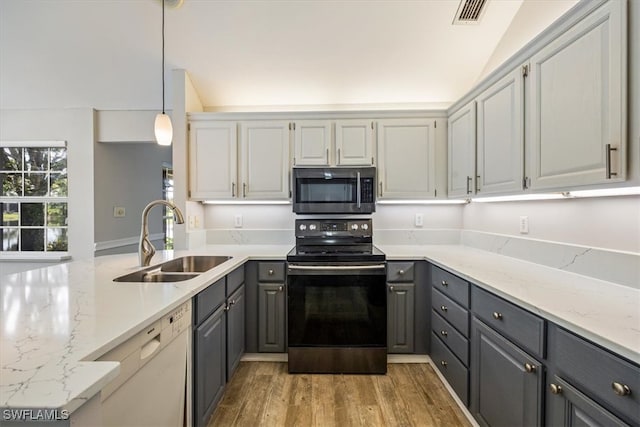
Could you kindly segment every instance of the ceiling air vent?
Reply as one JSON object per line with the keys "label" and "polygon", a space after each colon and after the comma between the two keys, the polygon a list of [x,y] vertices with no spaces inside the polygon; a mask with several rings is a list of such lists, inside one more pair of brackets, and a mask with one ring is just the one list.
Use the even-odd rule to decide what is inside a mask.
{"label": "ceiling air vent", "polygon": [[456,13],[453,23],[454,25],[459,24],[474,24],[479,22],[488,0],[461,0]]}

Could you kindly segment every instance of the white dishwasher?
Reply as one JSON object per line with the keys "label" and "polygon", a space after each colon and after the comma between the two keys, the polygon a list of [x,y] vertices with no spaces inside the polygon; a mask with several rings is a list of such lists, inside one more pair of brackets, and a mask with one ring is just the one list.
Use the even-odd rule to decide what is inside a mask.
{"label": "white dishwasher", "polygon": [[182,427],[184,423],[188,336],[191,329],[191,300],[184,304],[151,325],[135,336],[98,359],[100,361],[120,361],[120,374],[101,391],[103,426],[129,426],[133,427],[148,426],[157,427],[161,426]]}

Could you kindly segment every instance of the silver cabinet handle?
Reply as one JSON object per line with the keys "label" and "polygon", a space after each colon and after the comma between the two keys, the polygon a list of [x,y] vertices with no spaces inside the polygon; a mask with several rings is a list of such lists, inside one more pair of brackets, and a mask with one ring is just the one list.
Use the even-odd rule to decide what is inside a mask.
{"label": "silver cabinet handle", "polygon": [[526,372],[529,373],[535,373],[536,371],[536,366],[529,363],[525,363],[524,366]]}
{"label": "silver cabinet handle", "polygon": [[231,309],[231,305],[227,304],[226,306],[225,304],[224,311],[229,311]]}
{"label": "silver cabinet handle", "polygon": [[480,181],[480,177],[478,174],[476,177],[476,184],[475,189],[478,194],[480,191],[479,185]]}
{"label": "silver cabinet handle", "polygon": [[493,312],[492,317],[496,320],[502,320],[503,316],[501,313],[497,312]]}
{"label": "silver cabinet handle", "polygon": [[405,273],[406,272],[402,269],[401,268],[398,272],[399,275],[404,275]]}
{"label": "silver cabinet handle", "polygon": [[246,198],[246,192],[247,184],[245,183],[243,183],[243,198]]}
{"label": "silver cabinet handle", "polygon": [[234,181],[232,184],[232,197],[235,197],[235,187],[236,185]]}
{"label": "silver cabinet handle", "polygon": [[393,292],[395,288],[393,287],[395,286],[391,285],[389,287],[390,292]]}
{"label": "silver cabinet handle", "polygon": [[339,166],[341,162],[341,150],[339,147],[337,150],[337,160],[336,158],[337,162],[336,162]]}
{"label": "silver cabinet handle", "polygon": [[441,284],[443,287],[447,287],[448,286],[448,282],[446,280],[442,280],[441,283]]}
{"label": "silver cabinet handle", "polygon": [[443,305],[440,307],[441,311],[446,312],[448,311],[448,307],[444,305]]}
{"label": "silver cabinet handle", "polygon": [[274,270],[273,269],[269,269],[268,271],[268,275],[272,275],[274,274]]}
{"label": "silver cabinet handle", "polygon": [[383,183],[384,182],[380,181],[379,186],[380,189],[379,194],[382,198],[383,195]]}
{"label": "silver cabinet handle", "polygon": [[447,337],[448,336],[448,332],[444,330],[440,331],[440,333],[443,337]]}
{"label": "silver cabinet handle", "polygon": [[550,389],[552,394],[556,394],[557,395],[562,394],[562,388],[560,385],[552,384],[554,383],[550,384]]}
{"label": "silver cabinet handle", "polygon": [[617,176],[617,173],[611,171],[611,151],[617,151],[617,147],[611,147],[611,144],[606,144],[605,147],[605,169],[606,179],[611,179],[613,175],[614,176]]}
{"label": "silver cabinet handle", "polygon": [[447,362],[443,360],[443,361],[440,362],[441,365],[445,368],[446,368],[448,364]]}
{"label": "silver cabinet handle", "polygon": [[612,382],[612,388],[615,394],[619,396],[626,396],[631,394],[631,390],[627,385],[616,382]]}
{"label": "silver cabinet handle", "polygon": [[470,176],[467,176],[466,189],[466,194],[471,194],[471,190],[470,186],[472,179]]}
{"label": "silver cabinet handle", "polygon": [[278,287],[278,292],[282,292],[284,289],[284,288],[282,285]]}
{"label": "silver cabinet handle", "polygon": [[326,152],[326,163],[329,164],[330,164],[329,155],[329,150],[327,147]]}

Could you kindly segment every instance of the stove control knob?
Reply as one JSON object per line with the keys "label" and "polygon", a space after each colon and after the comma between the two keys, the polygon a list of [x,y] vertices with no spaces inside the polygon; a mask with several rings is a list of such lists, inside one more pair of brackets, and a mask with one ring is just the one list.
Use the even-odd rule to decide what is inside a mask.
{"label": "stove control knob", "polygon": [[304,224],[300,224],[299,228],[301,231],[305,231],[307,228],[308,227]]}
{"label": "stove control knob", "polygon": [[358,228],[358,224],[355,223],[351,225],[351,229],[354,230],[358,230],[359,226]]}
{"label": "stove control knob", "polygon": [[368,230],[369,226],[368,228],[368,224],[364,223],[366,224],[362,224],[362,229],[364,230]]}
{"label": "stove control knob", "polygon": [[313,231],[317,229],[315,228],[317,228],[315,224],[311,224],[309,227],[310,230]]}

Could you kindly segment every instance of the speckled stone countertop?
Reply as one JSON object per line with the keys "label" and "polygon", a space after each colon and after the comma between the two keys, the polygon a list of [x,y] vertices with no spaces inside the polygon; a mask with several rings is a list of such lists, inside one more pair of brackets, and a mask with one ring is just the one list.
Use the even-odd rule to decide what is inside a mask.
{"label": "speckled stone countertop", "polygon": [[[189,251],[159,252],[153,260],[153,265],[178,256],[203,254],[233,256],[231,260],[191,280],[170,284],[134,284],[113,282],[113,278],[138,269],[136,254],[107,256],[85,261],[76,261],[21,273],[1,276],[0,337],[0,408],[57,408],[72,412],[97,393],[118,373],[118,362],[93,362],[97,358],[124,341],[250,259],[284,259],[292,245],[228,245]],[[640,290],[480,250],[458,245],[379,245],[390,260],[427,260],[448,270],[553,322],[577,333],[635,362],[640,363]]]}

